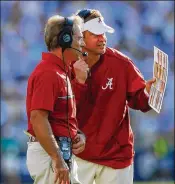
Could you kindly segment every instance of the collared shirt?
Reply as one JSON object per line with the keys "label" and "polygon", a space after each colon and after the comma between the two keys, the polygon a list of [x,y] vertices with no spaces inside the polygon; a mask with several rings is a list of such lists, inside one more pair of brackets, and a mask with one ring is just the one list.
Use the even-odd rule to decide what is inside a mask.
{"label": "collared shirt", "polygon": [[[32,110],[36,110],[41,109],[49,111],[49,115],[48,119],[52,129],[54,136],[65,136],[69,137],[69,127],[70,129],[70,133],[72,138],[77,134],[77,130],[76,111],[74,95],[73,95],[69,79],[66,75],[65,69],[68,70],[68,67],[65,67],[63,62],[60,58],[55,55],[51,53],[42,53],[42,59],[36,67],[30,76],[28,80],[27,95],[26,101],[26,105],[28,120],[28,132],[34,136],[35,136],[32,125],[30,121],[30,115]],[[68,122],[66,121],[68,116]],[[66,80],[67,77],[67,82]],[[68,102],[68,107],[67,105]]]}

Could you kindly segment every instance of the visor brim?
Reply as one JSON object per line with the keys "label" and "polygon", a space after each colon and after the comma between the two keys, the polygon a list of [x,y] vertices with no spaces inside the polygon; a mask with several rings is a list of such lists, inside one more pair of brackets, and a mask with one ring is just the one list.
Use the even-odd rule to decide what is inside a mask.
{"label": "visor brim", "polygon": [[104,21],[99,22],[98,19],[99,18],[94,18],[96,19],[93,19],[85,23],[83,28],[83,32],[86,31],[88,31],[94,34],[98,35],[103,34],[107,32],[112,33],[114,33],[115,30],[111,27],[105,24]]}

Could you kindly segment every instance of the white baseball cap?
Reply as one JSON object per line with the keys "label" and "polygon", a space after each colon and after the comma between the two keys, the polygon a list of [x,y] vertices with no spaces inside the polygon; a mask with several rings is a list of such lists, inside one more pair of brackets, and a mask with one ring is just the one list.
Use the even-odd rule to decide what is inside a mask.
{"label": "white baseball cap", "polygon": [[88,31],[92,33],[97,35],[104,34],[106,32],[113,33],[115,30],[111,27],[106,25],[103,20],[99,17],[97,18],[95,18],[90,20],[85,23],[84,23],[82,31],[85,32],[83,31]]}

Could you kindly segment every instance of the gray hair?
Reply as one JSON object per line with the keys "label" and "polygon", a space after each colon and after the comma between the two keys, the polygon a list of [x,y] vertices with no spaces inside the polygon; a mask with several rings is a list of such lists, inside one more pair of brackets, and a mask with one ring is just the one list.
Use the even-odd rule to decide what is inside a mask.
{"label": "gray hair", "polygon": [[[57,48],[61,47],[59,46],[57,38],[64,25],[65,21],[65,18],[61,16],[57,15],[53,15],[55,16],[50,17],[47,22],[45,26],[44,33],[45,44],[46,44],[48,51],[50,51],[56,48]],[[73,20],[73,26],[72,30],[74,34],[76,29],[75,30],[76,25],[78,25],[82,27],[83,21],[79,16],[74,15],[68,18],[72,20]]]}

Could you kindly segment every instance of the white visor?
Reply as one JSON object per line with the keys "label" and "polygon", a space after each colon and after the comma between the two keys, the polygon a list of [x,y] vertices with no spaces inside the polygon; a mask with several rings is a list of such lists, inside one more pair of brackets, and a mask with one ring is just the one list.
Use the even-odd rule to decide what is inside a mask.
{"label": "white visor", "polygon": [[99,18],[95,18],[86,22],[85,24],[84,22],[83,28],[83,32],[86,31],[88,31],[94,34],[99,35],[104,34],[106,32],[113,33],[114,31],[115,30],[111,27],[106,25],[102,19],[98,17]]}

